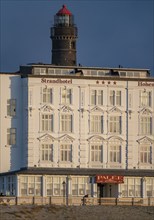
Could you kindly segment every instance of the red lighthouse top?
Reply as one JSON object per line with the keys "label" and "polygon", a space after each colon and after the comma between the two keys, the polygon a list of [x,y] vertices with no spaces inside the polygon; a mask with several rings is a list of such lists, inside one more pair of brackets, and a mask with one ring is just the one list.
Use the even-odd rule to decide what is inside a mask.
{"label": "red lighthouse top", "polygon": [[63,5],[61,9],[58,11],[56,15],[72,15],[72,13],[67,9],[65,5]]}

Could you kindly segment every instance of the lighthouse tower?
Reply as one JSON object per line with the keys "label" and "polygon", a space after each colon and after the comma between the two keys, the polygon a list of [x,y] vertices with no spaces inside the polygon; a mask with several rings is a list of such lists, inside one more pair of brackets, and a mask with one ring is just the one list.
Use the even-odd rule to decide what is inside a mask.
{"label": "lighthouse tower", "polygon": [[66,66],[76,66],[76,46],[77,32],[77,28],[74,23],[74,17],[71,12],[67,9],[65,5],[62,6],[62,7],[57,13],[54,17],[54,23],[53,27],[51,27],[52,50],[52,61],[51,63],[55,65]]}

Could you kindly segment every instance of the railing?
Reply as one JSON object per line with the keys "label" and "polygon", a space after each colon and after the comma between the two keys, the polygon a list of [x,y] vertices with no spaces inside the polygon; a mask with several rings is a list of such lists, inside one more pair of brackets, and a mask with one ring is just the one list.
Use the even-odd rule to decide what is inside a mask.
{"label": "railing", "polygon": [[73,205],[77,206],[82,205],[116,205],[139,206],[154,206],[154,197],[144,198],[99,198],[87,197],[89,198],[81,197],[36,197],[15,197],[3,196],[1,197],[0,198],[0,204],[19,205],[29,204],[30,205],[52,205],[50,204],[59,205]]}

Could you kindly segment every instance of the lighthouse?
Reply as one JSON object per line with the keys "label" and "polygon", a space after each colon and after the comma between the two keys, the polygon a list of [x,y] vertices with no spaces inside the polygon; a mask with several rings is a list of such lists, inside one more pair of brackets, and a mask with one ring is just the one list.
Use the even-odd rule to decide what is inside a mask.
{"label": "lighthouse", "polygon": [[77,61],[76,60],[76,48],[77,32],[77,28],[75,24],[74,23],[74,18],[73,14],[69,11],[65,5],[63,5],[61,9],[58,11],[54,17],[54,23],[53,27],[51,27],[52,50],[52,59],[51,63],[54,65],[65,66],[76,66]]}

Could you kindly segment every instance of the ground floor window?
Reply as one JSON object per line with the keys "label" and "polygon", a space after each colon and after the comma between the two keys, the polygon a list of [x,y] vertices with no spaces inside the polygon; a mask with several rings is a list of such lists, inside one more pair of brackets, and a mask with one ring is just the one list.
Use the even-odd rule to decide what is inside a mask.
{"label": "ground floor window", "polygon": [[[116,196],[125,197],[154,197],[154,178],[146,177],[145,178],[141,177],[124,177],[124,183],[117,184],[105,183],[99,185],[95,180],[95,177],[85,176],[69,176],[67,177],[63,175],[59,176],[54,175],[54,176],[50,175],[34,176],[31,175],[27,176],[22,176],[17,177],[15,176],[10,176],[0,177],[0,193],[3,193],[5,195],[16,195],[16,188],[19,187],[19,196],[59,196],[61,197],[69,195],[82,197],[88,194],[89,196],[98,197],[101,195],[104,195],[101,197],[118,197]],[[18,184],[16,181],[18,178]],[[103,186],[100,188],[99,186]]]}
{"label": "ground floor window", "polygon": [[20,190],[21,196],[29,195],[30,196],[41,196],[42,194],[42,177],[40,176],[22,176],[21,178],[20,176],[20,181],[21,185],[20,186]]}
{"label": "ground floor window", "polygon": [[91,195],[91,190],[90,177],[72,177],[72,196],[82,196],[87,195],[85,194]]}
{"label": "ground floor window", "polygon": [[120,195],[123,197],[141,197],[141,178],[125,178],[124,183],[125,184],[120,184],[120,192],[121,190]]}
{"label": "ground floor window", "polygon": [[149,197],[154,197],[154,177],[153,179],[151,178],[152,179],[148,178],[145,180],[146,184],[146,196]]}
{"label": "ground floor window", "polygon": [[46,195],[49,196],[64,196],[62,195],[66,194],[66,177],[60,177],[52,176],[48,176],[46,180]]}
{"label": "ground floor window", "polygon": [[2,177],[0,179],[0,194],[4,195],[5,193],[5,179],[6,178]]}
{"label": "ground floor window", "polygon": [[8,176],[7,178],[6,185],[7,193],[5,194],[10,195],[15,195],[16,193],[16,189],[15,191],[16,185],[16,181],[15,176]]}

